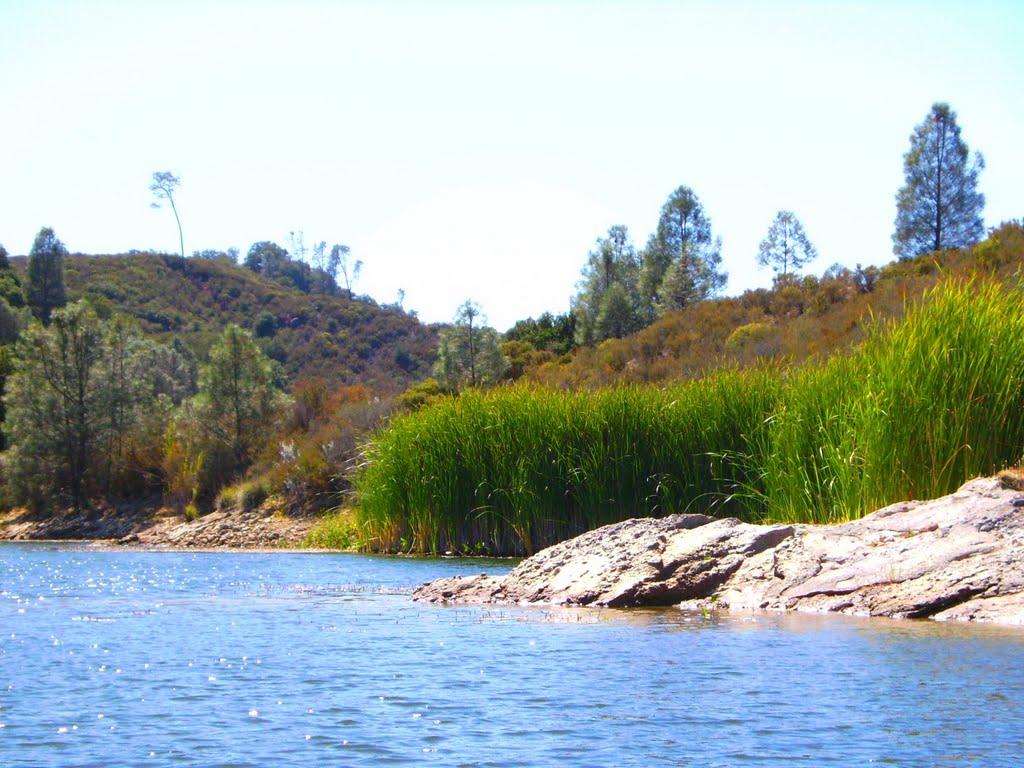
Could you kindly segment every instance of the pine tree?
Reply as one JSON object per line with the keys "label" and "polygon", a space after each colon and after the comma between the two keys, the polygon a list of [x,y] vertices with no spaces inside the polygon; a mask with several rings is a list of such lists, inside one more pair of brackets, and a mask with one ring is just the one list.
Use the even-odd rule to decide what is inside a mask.
{"label": "pine tree", "polygon": [[656,233],[651,237],[643,253],[642,295],[648,319],[652,319],[654,313],[681,309],[695,302],[708,298],[718,292],[727,282],[727,273],[721,270],[721,241],[712,236],[711,223],[693,189],[681,185],[672,194],[662,208]]}
{"label": "pine tree", "polygon": [[64,259],[67,254],[65,247],[50,228],[42,228],[36,237],[29,256],[28,275],[28,303],[34,315],[45,324],[49,323],[52,312],[56,309],[64,306],[67,300],[64,276]]}
{"label": "pine tree", "polygon": [[[590,252],[572,305],[575,318],[577,343],[587,345],[597,343],[607,338],[623,336],[642,327],[639,309],[639,289],[640,261],[625,226],[618,225],[610,227],[606,237],[597,239],[595,249]],[[609,313],[610,305],[614,305],[614,321]],[[614,299],[609,298],[614,293]]]}
{"label": "pine tree", "polygon": [[797,217],[791,211],[779,211],[769,228],[767,235],[760,245],[757,261],[762,266],[769,266],[776,270],[780,277],[788,275],[791,270],[796,271],[817,257],[817,251],[807,237],[802,225]]}
{"label": "pine tree", "polygon": [[935,103],[925,121],[916,127],[911,137],[911,146],[904,158],[905,184],[897,194],[897,213],[893,237],[895,254],[902,260],[940,249],[968,247],[979,241],[984,233],[982,214],[985,198],[977,189],[979,173],[985,166],[980,152],[971,157],[956,120],[956,113],[945,103]]}
{"label": "pine tree", "polygon": [[500,347],[500,335],[492,328],[486,326],[486,320],[479,305],[468,299],[457,310],[452,326],[441,331],[439,340],[438,359],[435,365],[435,374],[444,385],[454,388],[482,386],[495,383],[504,375],[509,365]]}
{"label": "pine tree", "polygon": [[248,332],[235,325],[229,325],[209,353],[209,362],[201,369],[197,409],[201,428],[229,454],[230,467],[225,468],[226,473],[236,473],[246,468],[255,456],[256,449],[275,417],[281,404],[281,397],[275,388],[271,361],[263,353]]}

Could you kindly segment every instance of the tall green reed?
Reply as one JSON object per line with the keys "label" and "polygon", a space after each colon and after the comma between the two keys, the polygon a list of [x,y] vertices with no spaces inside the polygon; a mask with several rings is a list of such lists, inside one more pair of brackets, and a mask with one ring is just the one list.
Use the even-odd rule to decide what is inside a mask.
{"label": "tall green reed", "polygon": [[825,522],[856,517],[893,500],[949,492],[965,479],[1020,459],[1024,446],[1024,308],[1021,293],[991,282],[950,282],[935,289],[898,324],[876,324],[864,345],[852,354],[793,370],[729,371],[664,388],[635,386],[572,393],[522,386],[467,393],[398,419],[371,441],[356,479],[361,530],[376,548],[434,552],[456,550],[524,554],[594,527],[628,518],[690,510],[762,520]]}

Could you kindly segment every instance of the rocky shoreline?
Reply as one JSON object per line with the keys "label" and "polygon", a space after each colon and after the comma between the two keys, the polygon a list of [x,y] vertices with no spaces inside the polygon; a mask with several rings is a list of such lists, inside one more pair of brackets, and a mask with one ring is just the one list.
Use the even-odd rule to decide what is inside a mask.
{"label": "rocky shoreline", "polygon": [[681,514],[659,519],[635,519],[601,528],[541,551],[501,578],[486,575],[446,578],[419,587],[414,599],[427,602],[513,605],[672,606],[703,611],[796,611],[1024,625],[1024,488],[1016,477],[971,480],[953,494],[928,502],[897,502],[857,521],[834,525],[751,525],[735,519],[716,519],[697,514]]}
{"label": "rocky shoreline", "polygon": [[0,540],[83,540],[115,546],[130,546],[146,548],[197,549],[270,549],[296,547],[301,545],[314,521],[312,517],[283,515],[271,501],[256,508],[219,510],[190,521],[177,511],[155,503],[117,506],[101,504],[87,510],[76,511],[70,509],[45,515],[34,515],[26,510],[14,510],[0,515]]}

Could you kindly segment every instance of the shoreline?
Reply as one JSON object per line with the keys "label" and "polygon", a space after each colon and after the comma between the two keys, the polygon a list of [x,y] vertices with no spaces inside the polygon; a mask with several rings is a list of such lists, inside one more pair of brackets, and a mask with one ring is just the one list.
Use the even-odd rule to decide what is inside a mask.
{"label": "shoreline", "polygon": [[111,548],[140,548],[192,550],[277,550],[283,548],[304,549],[301,545],[316,519],[313,515],[286,515],[271,499],[256,508],[218,510],[190,521],[176,510],[151,500],[125,504],[99,503],[86,510],[64,509],[48,514],[37,514],[24,509],[14,509],[0,513],[0,541],[43,541],[102,545]]}
{"label": "shoreline", "polygon": [[980,478],[966,483],[955,493],[929,501],[898,502],[855,521],[831,525],[752,525],[733,518],[713,518],[698,514],[678,514],[663,518],[636,518],[600,528],[548,548],[527,559],[505,576],[459,576],[440,579],[418,588],[413,599],[429,603],[510,606],[676,607],[708,615],[724,612],[794,612],[1015,625],[1024,628],[1024,492],[1014,479]]}

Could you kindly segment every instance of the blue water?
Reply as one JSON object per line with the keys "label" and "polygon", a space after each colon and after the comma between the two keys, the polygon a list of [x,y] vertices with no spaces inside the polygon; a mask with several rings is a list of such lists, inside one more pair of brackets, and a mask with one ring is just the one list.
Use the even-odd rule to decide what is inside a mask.
{"label": "blue water", "polygon": [[409,588],[433,577],[481,570],[480,562],[396,559],[348,555],[102,551],[54,546],[0,544],[0,766],[336,766],[434,764],[450,766],[836,766],[1024,766],[1024,631],[831,617],[740,616],[708,619],[671,610],[635,611],[446,608],[413,604]]}

